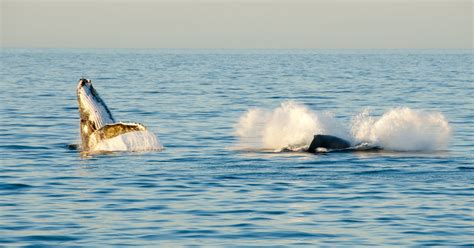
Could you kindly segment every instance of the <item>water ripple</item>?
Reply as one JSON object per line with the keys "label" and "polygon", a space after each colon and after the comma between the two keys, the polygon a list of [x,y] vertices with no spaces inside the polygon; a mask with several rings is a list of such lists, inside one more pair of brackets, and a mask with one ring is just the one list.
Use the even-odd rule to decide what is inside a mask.
{"label": "water ripple", "polygon": [[[352,247],[387,246],[400,247],[441,246],[472,247],[474,157],[472,99],[472,51],[406,50],[264,50],[174,50],[58,49],[20,50],[1,49],[3,67],[0,85],[8,91],[2,91],[0,139],[0,246],[45,247],[187,246],[220,247]],[[410,108],[443,113],[453,131],[446,150],[434,152],[369,152],[313,154],[253,149],[236,150],[239,140],[234,130],[239,118],[251,108],[275,109],[285,100],[294,100],[315,113],[329,112],[339,123],[350,123],[350,119],[368,108],[376,119],[392,108],[405,106]],[[68,148],[68,144],[80,144],[79,119],[75,89],[77,81],[84,73],[91,79],[117,119],[140,121],[157,134],[166,149],[160,152],[138,153],[111,153],[83,157],[76,147]],[[275,133],[283,135],[284,125]]]}

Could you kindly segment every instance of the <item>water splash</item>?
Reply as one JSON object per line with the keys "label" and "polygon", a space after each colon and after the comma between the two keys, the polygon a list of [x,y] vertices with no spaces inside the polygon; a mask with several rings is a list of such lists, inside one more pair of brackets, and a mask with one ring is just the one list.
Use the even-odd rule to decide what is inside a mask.
{"label": "water splash", "polygon": [[350,124],[346,125],[338,120],[329,112],[318,113],[310,110],[304,105],[291,101],[284,102],[278,107],[272,110],[268,110],[257,108],[249,110],[241,116],[235,128],[235,132],[240,140],[238,147],[256,149],[270,149],[279,150],[283,149],[298,150],[304,150],[309,146],[315,134],[324,134],[333,135],[350,141],[353,146],[362,143],[383,147],[384,149],[398,151],[425,151],[440,150],[446,148],[451,134],[451,130],[447,121],[441,113],[418,110],[413,110],[409,108],[394,108],[383,115],[378,119],[369,115],[368,111],[364,111],[353,118]]}
{"label": "water splash", "polygon": [[430,151],[446,149],[449,140],[451,136],[451,129],[446,119],[441,113],[435,112],[429,112],[422,110],[416,110],[405,107],[399,107],[390,110],[377,119],[370,116],[368,111],[365,111],[353,118],[351,130],[355,140],[359,142],[366,142],[374,144],[388,150],[403,151]]}
{"label": "water splash", "polygon": [[308,147],[314,135],[318,133],[329,134],[348,139],[350,134],[329,112],[318,114],[310,110],[304,105],[292,101],[282,102],[279,107],[271,111],[257,108],[248,110],[240,119],[235,128],[237,136],[240,138],[240,144],[242,147],[253,148],[277,149],[286,148],[296,150]]}
{"label": "water splash", "polygon": [[156,135],[151,132],[147,131],[137,131],[133,132],[122,134],[112,138],[103,140],[93,145],[91,150],[95,152],[100,151],[148,151],[161,150],[164,148],[156,136]]}

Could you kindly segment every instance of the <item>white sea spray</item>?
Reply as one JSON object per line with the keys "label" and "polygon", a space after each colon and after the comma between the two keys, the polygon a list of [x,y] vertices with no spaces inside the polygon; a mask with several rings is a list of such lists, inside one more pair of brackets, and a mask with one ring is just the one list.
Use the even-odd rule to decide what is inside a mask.
{"label": "white sea spray", "polygon": [[125,133],[109,139],[105,139],[94,143],[91,150],[94,151],[147,151],[162,150],[163,147],[156,135],[151,132],[147,131],[137,131]]}

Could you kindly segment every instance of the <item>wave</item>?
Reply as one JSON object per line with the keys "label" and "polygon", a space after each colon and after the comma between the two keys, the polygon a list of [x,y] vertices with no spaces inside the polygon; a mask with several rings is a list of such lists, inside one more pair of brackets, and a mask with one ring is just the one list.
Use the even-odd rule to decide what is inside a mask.
{"label": "wave", "polygon": [[364,143],[380,147],[387,150],[400,151],[432,151],[445,149],[451,136],[451,129],[447,120],[441,113],[416,110],[405,107],[393,108],[378,118],[370,115],[367,110],[355,115],[349,124],[344,124],[329,112],[318,113],[299,103],[292,101],[287,101],[280,104],[280,106],[272,110],[257,108],[250,109],[241,116],[235,127],[235,132],[239,139],[238,148],[265,149],[272,149],[277,150],[288,149],[296,151],[307,149],[315,134],[324,134],[336,136],[347,140],[354,146]]}

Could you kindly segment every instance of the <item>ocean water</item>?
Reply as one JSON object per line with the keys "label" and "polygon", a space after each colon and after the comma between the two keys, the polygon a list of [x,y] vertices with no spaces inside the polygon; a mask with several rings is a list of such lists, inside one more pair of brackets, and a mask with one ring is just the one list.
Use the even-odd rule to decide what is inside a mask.
{"label": "ocean water", "polygon": [[[73,247],[155,246],[166,247],[199,246],[240,247],[349,246],[474,246],[474,79],[472,50],[233,50],[1,49],[0,110],[0,246]],[[86,155],[77,150],[68,149],[68,144],[79,144],[79,118],[75,89],[80,77],[90,78],[117,120],[143,122],[160,140],[166,149],[152,152],[117,152]],[[309,142],[314,132],[338,135],[355,143],[368,142],[385,147],[383,151],[371,151],[311,154],[297,151]]]}

